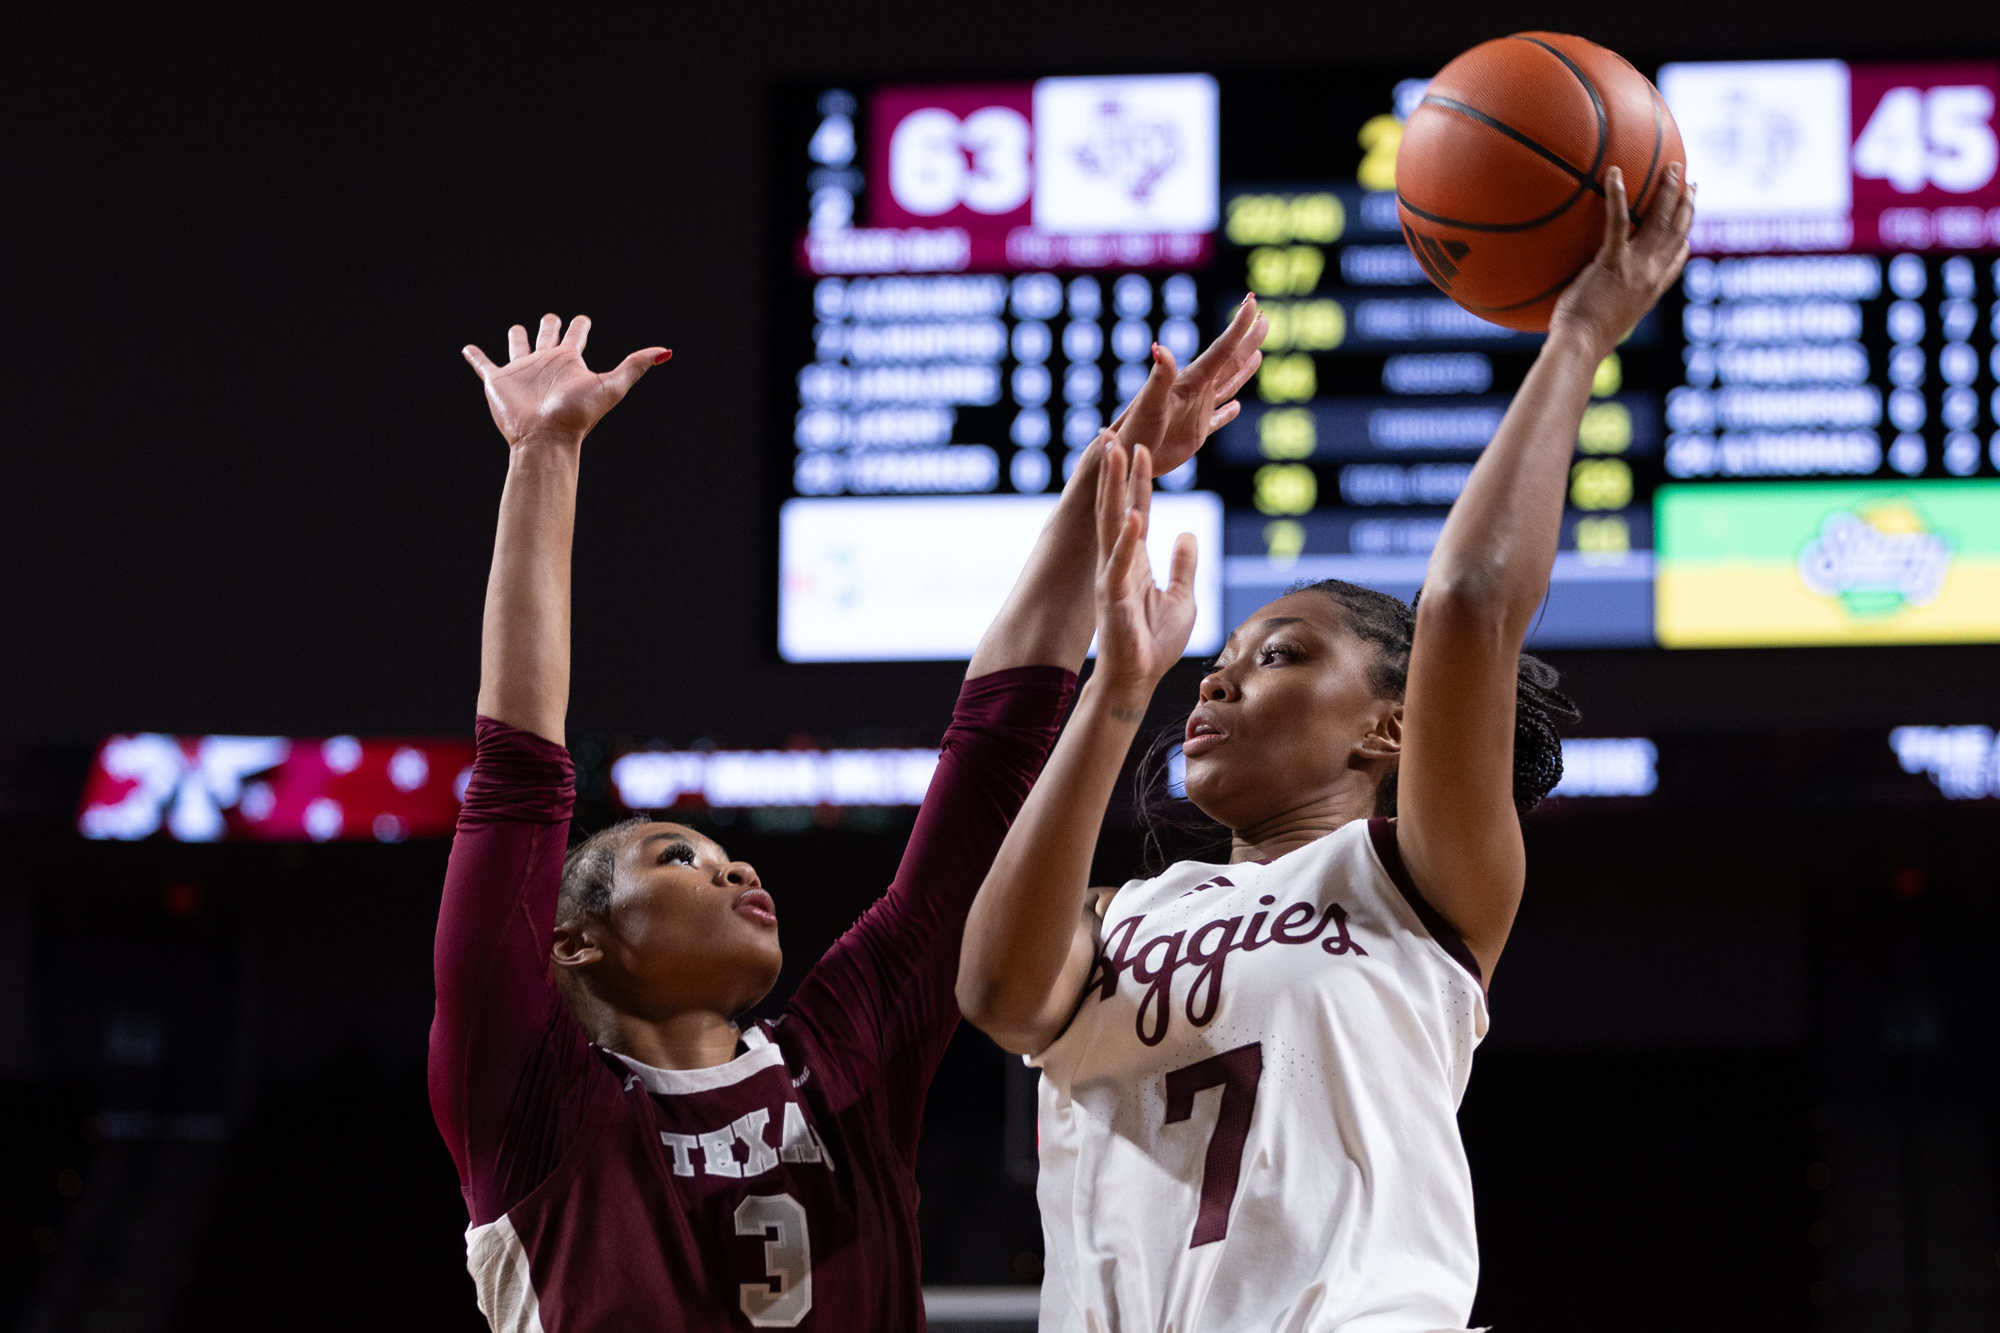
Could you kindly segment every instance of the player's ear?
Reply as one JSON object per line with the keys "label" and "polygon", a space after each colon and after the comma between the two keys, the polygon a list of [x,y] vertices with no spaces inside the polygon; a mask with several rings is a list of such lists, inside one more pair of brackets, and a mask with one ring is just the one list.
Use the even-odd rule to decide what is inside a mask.
{"label": "player's ear", "polygon": [[554,929],[551,950],[551,961],[557,967],[572,969],[587,967],[601,960],[604,951],[594,937],[594,933],[589,922],[559,923]]}
{"label": "player's ear", "polygon": [[1356,744],[1354,752],[1355,758],[1368,761],[1394,760],[1400,758],[1400,754],[1404,707],[1401,702],[1385,703],[1378,712],[1371,727]]}

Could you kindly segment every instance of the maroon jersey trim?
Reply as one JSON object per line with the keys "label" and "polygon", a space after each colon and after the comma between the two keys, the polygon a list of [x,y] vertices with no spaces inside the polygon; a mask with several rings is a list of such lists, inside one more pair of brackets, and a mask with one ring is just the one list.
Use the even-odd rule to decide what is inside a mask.
{"label": "maroon jersey trim", "polygon": [[1386,873],[1416,914],[1427,931],[1449,956],[1462,967],[1484,988],[1484,981],[1479,963],[1456,929],[1425,899],[1408,872],[1397,841],[1395,822],[1392,818],[1371,818],[1368,822],[1369,839],[1378,860]]}

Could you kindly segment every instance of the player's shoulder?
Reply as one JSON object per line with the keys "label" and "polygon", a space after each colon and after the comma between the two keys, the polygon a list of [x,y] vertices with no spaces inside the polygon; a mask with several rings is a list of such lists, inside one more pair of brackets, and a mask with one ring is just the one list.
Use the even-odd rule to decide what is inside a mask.
{"label": "player's shoulder", "polygon": [[806,1017],[790,1008],[776,1018],[757,1022],[773,1048],[781,1054],[784,1070],[800,1097],[811,1103],[839,1103],[848,1101],[871,1088],[873,1081],[862,1066],[873,1067],[859,1053],[846,1050],[835,1034],[830,1034]]}

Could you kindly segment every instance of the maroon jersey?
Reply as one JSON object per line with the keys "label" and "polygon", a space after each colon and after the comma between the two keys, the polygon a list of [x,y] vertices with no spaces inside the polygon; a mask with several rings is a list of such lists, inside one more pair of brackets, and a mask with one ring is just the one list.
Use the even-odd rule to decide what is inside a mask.
{"label": "maroon jersey", "polygon": [[807,975],[781,1017],[746,1029],[744,1053],[725,1065],[697,1070],[656,1070],[591,1045],[556,992],[548,955],[573,797],[572,765],[563,747],[484,717],[446,880],[434,952],[438,998],[428,1078],[434,1114],[456,1162],[471,1219],[467,1252],[483,1310],[496,1330],[667,1329],[911,1329],[923,1327],[914,1161],[927,1087],[959,1018],[954,993],[960,938],[969,905],[1046,755],[1076,679],[1060,668],[1030,666],[966,681],[895,882]]}

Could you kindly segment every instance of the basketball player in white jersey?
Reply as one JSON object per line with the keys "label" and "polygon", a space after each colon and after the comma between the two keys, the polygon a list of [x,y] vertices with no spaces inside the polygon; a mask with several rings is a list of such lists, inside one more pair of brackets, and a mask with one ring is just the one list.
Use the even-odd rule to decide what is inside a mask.
{"label": "basketball player in white jersey", "polygon": [[1604,246],[1559,303],[1546,344],[1446,521],[1416,611],[1382,594],[1340,583],[1302,587],[1259,610],[1235,630],[1201,687],[1184,739],[1188,799],[1232,834],[1228,865],[1186,861],[1112,892],[1087,887],[1093,848],[1112,789],[1159,678],[1183,651],[1192,625],[1193,539],[1179,538],[1167,588],[1156,587],[1144,551],[1150,465],[1138,447],[1129,485],[1116,457],[1100,473],[1097,667],[979,893],[964,935],[957,991],[965,1017],[1041,1068],[1039,1197],[1047,1245],[1042,1330],[1411,1333],[1464,1328],[1479,1275],[1470,1178],[1454,1116],[1488,1020],[1484,987],[1508,937],[1526,878],[1520,817],[1560,776],[1560,750],[1546,714],[1574,712],[1553,690],[1554,672],[1519,651],[1549,582],[1574,444],[1596,367],[1674,280],[1685,258],[1693,205],[1674,172],[1659,207],[1629,237],[1622,177],[1610,172]]}

